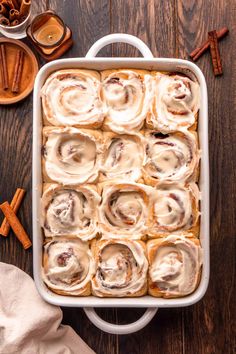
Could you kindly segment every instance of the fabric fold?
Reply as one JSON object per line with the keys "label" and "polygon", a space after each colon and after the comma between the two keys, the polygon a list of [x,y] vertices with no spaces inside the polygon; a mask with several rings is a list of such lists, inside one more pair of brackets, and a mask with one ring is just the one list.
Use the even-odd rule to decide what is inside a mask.
{"label": "fabric fold", "polygon": [[59,307],[48,304],[42,299],[38,293],[32,278],[20,269],[14,266],[0,262],[0,354],[7,354],[19,353],[24,354],[72,354],[76,353],[85,354],[90,354],[95,353],[87,345],[74,331],[70,326],[61,325],[62,316],[62,312]]}

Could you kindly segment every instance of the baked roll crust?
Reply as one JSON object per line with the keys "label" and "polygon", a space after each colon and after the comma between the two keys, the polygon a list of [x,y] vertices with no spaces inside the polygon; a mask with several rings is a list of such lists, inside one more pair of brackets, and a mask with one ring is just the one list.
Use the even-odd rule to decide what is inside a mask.
{"label": "baked roll crust", "polygon": [[91,279],[94,273],[94,262],[88,244],[78,239],[62,238],[54,238],[53,240],[45,244],[43,258],[43,279],[49,289],[56,293],[61,295],[80,296],[87,296],[91,294]]}
{"label": "baked roll crust", "polygon": [[148,127],[156,129],[163,133],[167,133],[175,131],[184,130],[191,127],[196,130],[200,98],[200,88],[198,83],[193,81],[186,76],[179,74],[154,72],[155,90],[153,108],[152,114],[148,116],[146,121]]}
{"label": "baked roll crust", "polygon": [[187,238],[185,233],[180,235],[172,234],[165,238],[157,239],[148,241],[147,246],[147,252],[149,264],[148,287],[148,293],[155,297],[173,298],[182,297],[190,294],[195,291],[199,283],[201,275],[202,257],[202,249],[199,240],[195,238]]}
{"label": "baked roll crust", "polygon": [[43,279],[48,288],[60,295],[111,297],[138,297],[148,293],[153,296],[168,298],[182,297],[192,293],[197,287],[201,277],[202,251],[199,240],[199,191],[196,183],[199,175],[199,155],[198,136],[196,131],[200,97],[200,88],[197,82],[182,74],[131,69],[115,69],[98,72],[92,70],[66,69],[55,72],[48,77],[42,89],[43,123],[42,172],[43,176],[43,193],[41,201],[41,224],[45,243],[43,257]]}
{"label": "baked roll crust", "polygon": [[90,183],[96,181],[98,177],[101,158],[103,140],[101,132],[90,130],[80,129],[69,127],[65,128],[59,127],[43,127],[43,177],[45,182],[57,182],[66,185],[75,185],[83,183]]}
{"label": "baked roll crust", "polygon": [[44,121],[45,125],[64,126],[73,126],[87,128],[96,128],[102,125],[104,117],[103,106],[100,95],[101,86],[99,73],[91,70],[69,69],[57,71],[48,77],[41,91],[44,117]]}
{"label": "baked roll crust", "polygon": [[153,225],[148,231],[149,236],[154,238],[166,236],[168,233],[187,231],[190,235],[192,234],[196,237],[198,237],[199,229],[199,211],[198,207],[199,203],[199,191],[197,185],[194,183],[188,184],[164,182],[157,184],[153,200],[154,205],[153,208]]}
{"label": "baked roll crust", "polygon": [[143,177],[147,185],[148,184],[154,186],[159,182],[164,181],[196,181],[198,174],[199,152],[198,148],[197,135],[195,132],[178,132],[166,134],[163,134],[159,132],[147,130],[145,133],[146,141],[146,158],[145,165],[143,168]]}
{"label": "baked roll crust", "polygon": [[102,163],[101,168],[100,181],[104,181],[110,179],[121,179],[133,181],[137,182],[141,178],[142,172],[142,168],[144,161],[144,140],[142,134],[123,134],[119,135],[115,133],[109,132],[104,132],[104,152],[102,156]]}
{"label": "baked roll crust", "polygon": [[62,236],[76,236],[84,241],[89,240],[95,237],[98,231],[97,224],[97,209],[101,199],[97,191],[96,186],[92,185],[83,185],[75,187],[66,187],[56,184],[45,184],[41,201],[41,225],[44,230],[45,237]]}
{"label": "baked roll crust", "polygon": [[116,70],[106,70],[101,72],[102,84],[102,98],[106,108],[106,117],[104,121],[104,129],[110,131],[116,132],[120,134],[127,133],[134,131],[140,130],[149,111],[153,97],[153,80],[149,72],[144,70],[124,69],[118,69]]}
{"label": "baked roll crust", "polygon": [[92,294],[101,297],[136,297],[145,295],[147,291],[147,276],[148,264],[145,253],[145,244],[141,241],[130,241],[126,239],[115,239],[113,240],[102,240],[98,241],[94,240],[92,244],[92,250],[96,265],[96,272],[92,280]]}
{"label": "baked roll crust", "polygon": [[127,183],[120,181],[110,181],[99,184],[98,188],[102,197],[102,202],[99,208],[99,228],[103,235],[103,238],[119,238],[124,237],[130,239],[137,239],[144,238],[150,223],[151,211],[151,206],[149,193],[151,192],[150,187],[136,183]]}

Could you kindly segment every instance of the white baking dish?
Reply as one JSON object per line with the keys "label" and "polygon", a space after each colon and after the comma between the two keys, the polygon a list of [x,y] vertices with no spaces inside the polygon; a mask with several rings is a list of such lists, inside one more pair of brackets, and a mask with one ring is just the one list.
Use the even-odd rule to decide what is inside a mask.
{"label": "white baking dish", "polygon": [[[179,307],[191,305],[195,303],[201,299],[205,293],[208,285],[209,275],[209,175],[208,152],[208,106],[206,82],[200,69],[194,64],[186,60],[162,58],[154,58],[148,47],[139,39],[133,36],[124,34],[112,34],[102,38],[93,45],[87,54],[85,58],[62,59],[51,62],[42,67],[36,78],[34,89],[33,126],[33,230],[33,257],[34,279],[39,292],[46,301],[55,305],[73,307],[84,307],[87,315],[94,324],[101,329],[110,333],[114,333],[121,334],[134,332],[144,327],[153,317],[159,307]],[[98,298],[93,296],[85,297],[78,297],[60,296],[50,291],[44,284],[41,277],[42,249],[42,245],[43,237],[39,222],[40,216],[40,201],[42,184],[41,175],[41,146],[42,114],[40,95],[40,90],[46,79],[51,73],[59,69],[74,68],[81,68],[99,70],[118,68],[130,68],[165,71],[174,71],[182,72],[197,79],[200,85],[201,93],[201,100],[198,130],[201,150],[200,175],[199,185],[201,193],[201,213],[200,236],[202,246],[204,251],[202,275],[198,289],[192,294],[183,298],[173,299],[169,299],[155,298],[147,295],[139,298]],[[143,307],[148,308],[144,315],[136,322],[128,325],[116,325],[108,323],[99,318],[92,307]],[[116,42],[123,42],[134,45],[143,54],[144,58],[95,58],[98,51],[105,45]]]}

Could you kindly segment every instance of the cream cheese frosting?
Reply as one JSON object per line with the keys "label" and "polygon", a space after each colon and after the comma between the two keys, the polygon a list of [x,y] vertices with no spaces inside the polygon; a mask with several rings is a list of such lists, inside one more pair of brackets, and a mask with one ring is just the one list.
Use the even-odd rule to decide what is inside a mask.
{"label": "cream cheese frosting", "polygon": [[99,73],[87,70],[69,69],[57,71],[48,77],[41,91],[43,108],[44,114],[49,123],[53,125],[57,125],[70,126],[74,125],[84,127],[101,125],[104,117],[103,106],[100,95],[101,86]]}
{"label": "cream cheese frosting", "polygon": [[147,155],[146,163],[144,167],[144,171],[153,183],[160,181],[186,181],[193,177],[198,165],[199,159],[199,152],[195,135],[190,132],[180,132],[165,134],[154,131],[148,131],[146,134],[146,157]]}
{"label": "cream cheese frosting", "polygon": [[43,279],[50,289],[70,295],[80,295],[91,280],[93,274],[95,269],[94,264],[88,244],[79,240],[67,239],[61,239],[59,240],[55,239],[44,246],[44,258]]}
{"label": "cream cheese frosting", "polygon": [[94,186],[85,185],[74,188],[60,186],[52,183],[49,188],[47,188],[43,194],[41,201],[41,207],[42,213],[41,224],[47,237],[56,235],[58,236],[71,235],[76,236],[85,241],[91,239],[96,236],[97,230],[97,209],[101,198],[96,191]]}
{"label": "cream cheese frosting", "polygon": [[157,73],[155,77],[156,82],[154,106],[154,111],[150,119],[152,126],[163,133],[173,131],[183,130],[193,125],[196,118],[195,116],[199,110],[200,100],[200,88],[198,83],[185,76],[179,75],[172,75]]}
{"label": "cream cheese frosting", "polygon": [[102,202],[99,208],[99,219],[100,229],[103,235],[103,238],[110,238],[123,237],[127,237],[134,239],[139,239],[144,236],[148,227],[149,220],[150,204],[149,194],[151,191],[150,187],[135,183],[124,183],[120,182],[108,183],[104,183],[102,194]]}
{"label": "cream cheese frosting", "polygon": [[166,296],[184,296],[193,292],[197,285],[199,277],[199,272],[202,265],[202,250],[200,246],[196,244],[190,239],[177,235],[171,235],[163,239],[162,243],[156,248],[155,255],[149,270],[149,274],[152,282],[156,284],[160,291],[164,291]]}
{"label": "cream cheese frosting", "polygon": [[198,208],[199,196],[199,192],[196,184],[192,183],[188,185],[186,185],[179,183],[163,183],[165,182],[157,184],[156,189],[156,194],[153,200],[154,204],[154,224],[151,233],[163,233],[170,232],[178,230],[187,230],[196,225],[199,215]]}
{"label": "cream cheese frosting", "polygon": [[106,240],[99,248],[96,267],[96,273],[92,281],[92,288],[94,293],[98,296],[102,296],[106,295],[118,297],[122,297],[134,294],[142,289],[146,282],[146,276],[148,268],[148,263],[142,245],[136,241],[120,240]]}
{"label": "cream cheese frosting", "polygon": [[102,138],[98,131],[94,131],[71,128],[44,128],[44,135],[46,138],[46,142],[43,149],[45,161],[45,170],[50,179],[64,185],[70,185],[96,181],[99,171],[102,148]]}
{"label": "cream cheese frosting", "polygon": [[[198,83],[183,75],[174,73],[155,73],[142,70],[128,69],[106,70],[100,73],[88,70],[68,69],[55,72],[47,79],[41,92],[44,117],[44,124],[52,125],[43,128],[43,181],[51,182],[44,184],[41,202],[41,223],[46,241],[44,249],[43,278],[48,287],[59,294],[82,296],[92,281],[93,295],[121,297],[144,294],[147,284],[148,264],[141,239],[152,238],[159,242],[155,256],[149,267],[149,277],[157,287],[158,296],[174,297],[187,295],[194,291],[199,279],[202,262],[202,251],[199,241],[190,237],[198,236],[199,203],[200,195],[197,184],[199,156],[197,133],[193,132],[198,114],[200,98],[200,88]],[[93,243],[96,250],[95,255],[91,255],[90,244],[93,252]],[[145,123],[148,128],[140,131]],[[97,238],[91,242],[85,242]]]}
{"label": "cream cheese frosting", "polygon": [[151,75],[147,74],[141,75],[137,72],[130,70],[119,70],[110,73],[102,83],[102,95],[106,110],[105,126],[109,128],[109,130],[116,132],[120,134],[125,133],[129,133],[130,131],[139,130],[142,126],[145,118],[150,109],[151,104],[153,97],[153,81]]}
{"label": "cream cheese frosting", "polygon": [[101,171],[103,176],[102,180],[107,179],[112,179],[117,178],[134,181],[138,181],[141,176],[141,171],[144,161],[144,144],[143,137],[137,134],[135,135],[125,134],[121,135],[117,135],[113,133],[105,133],[105,151],[103,155],[102,162]]}

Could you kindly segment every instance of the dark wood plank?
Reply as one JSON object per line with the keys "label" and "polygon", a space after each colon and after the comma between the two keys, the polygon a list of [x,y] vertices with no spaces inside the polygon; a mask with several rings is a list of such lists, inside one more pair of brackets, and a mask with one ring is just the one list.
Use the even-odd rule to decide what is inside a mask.
{"label": "dark wood plank", "polygon": [[[174,57],[176,52],[175,33],[175,28],[176,24],[175,17],[175,1],[173,0],[164,2],[160,0],[151,0],[147,1],[143,0],[138,0],[134,1],[130,0],[117,0],[112,2],[111,32],[117,32],[126,33],[138,36],[141,39],[147,44],[153,53],[154,56],[159,57]],[[113,56],[122,56],[126,57],[135,56],[141,56],[141,54],[134,48],[130,46],[121,44],[114,44],[112,52]]]}
{"label": "dark wood plank", "polygon": [[[84,57],[93,43],[97,40],[110,32],[110,6],[109,1],[104,0],[96,1],[73,0],[67,1],[49,0],[50,5],[50,9],[55,10],[63,19],[68,26],[72,29],[74,44],[72,48],[65,54],[65,57]],[[99,53],[100,56],[111,56],[111,48],[108,47]]]}
{"label": "dark wood plank", "polygon": [[[96,328],[89,320],[82,309],[76,308],[63,308],[63,323],[71,326],[86,343],[98,354],[113,354],[118,353],[118,343],[117,336],[105,333]],[[97,313],[105,320],[112,323],[116,323],[116,309],[97,309]]]}
{"label": "dark wood plank", "polygon": [[210,55],[206,53],[197,63],[205,75],[207,81],[209,100],[209,135],[210,147],[211,211],[211,273],[210,284],[206,295],[201,302],[192,307],[185,309],[184,314],[184,327],[185,349],[186,353],[233,353],[235,349],[233,341],[235,337],[233,322],[235,318],[235,249],[236,242],[235,237],[235,204],[236,200],[235,173],[236,160],[235,155],[235,117],[235,57],[236,53],[235,38],[235,5],[234,1],[228,1],[226,7],[224,2],[218,1],[196,1],[198,2],[178,1],[178,56],[182,58],[188,58],[188,54],[207,37],[207,32],[213,29],[218,29],[224,26],[228,26],[231,34],[220,42],[220,51],[222,56],[224,76],[215,78],[212,71]]}
{"label": "dark wood plank", "polygon": [[[129,335],[119,336],[119,353],[152,354],[166,353],[164,354],[183,353],[182,342],[182,309],[159,309],[157,313],[153,319],[145,328],[138,332]],[[118,320],[120,324],[130,323],[137,320],[144,313],[145,309],[118,309]]]}

